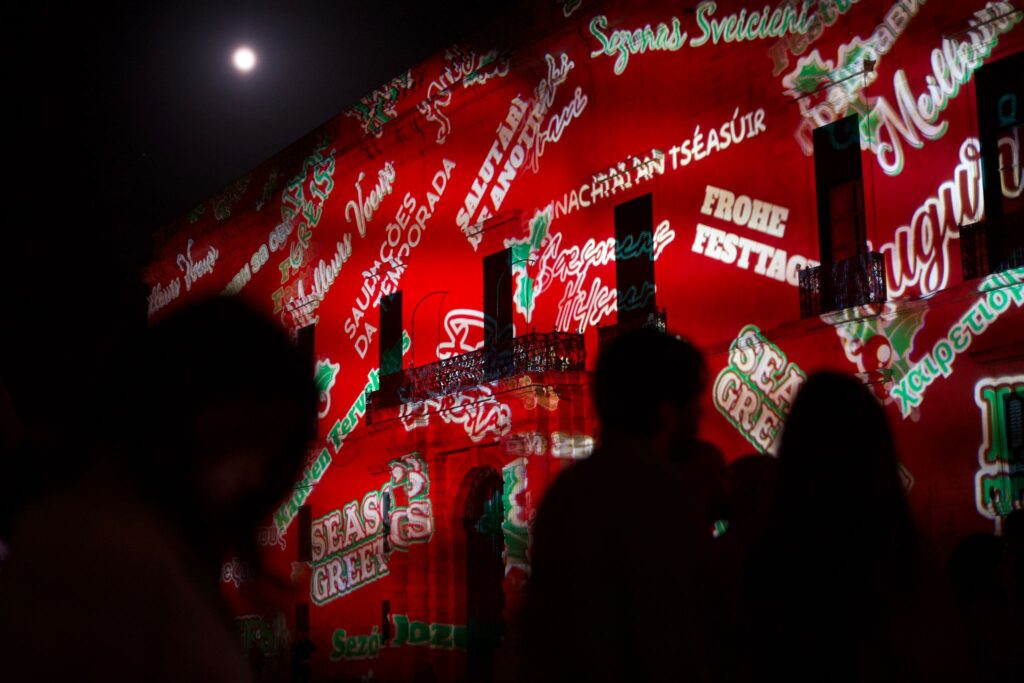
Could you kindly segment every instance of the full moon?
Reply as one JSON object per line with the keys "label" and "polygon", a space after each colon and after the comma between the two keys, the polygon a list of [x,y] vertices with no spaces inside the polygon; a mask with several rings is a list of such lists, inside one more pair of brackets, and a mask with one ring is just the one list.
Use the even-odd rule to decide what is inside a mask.
{"label": "full moon", "polygon": [[249,72],[254,68],[256,61],[256,55],[249,47],[239,47],[233,54],[233,64],[238,71],[245,72]]}

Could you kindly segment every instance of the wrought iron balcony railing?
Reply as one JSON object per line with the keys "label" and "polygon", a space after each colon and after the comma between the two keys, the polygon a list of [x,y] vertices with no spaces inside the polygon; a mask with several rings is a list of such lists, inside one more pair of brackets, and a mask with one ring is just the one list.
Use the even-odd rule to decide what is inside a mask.
{"label": "wrought iron balcony railing", "polygon": [[884,303],[887,299],[887,282],[883,255],[874,251],[832,263],[830,268],[824,265],[803,269],[799,275],[800,306],[801,318],[808,318],[833,311],[870,304]]}
{"label": "wrought iron balcony railing", "polygon": [[381,390],[372,394],[371,401],[375,407],[388,407],[458,393],[491,381],[527,373],[538,373],[550,371],[583,371],[585,367],[585,347],[583,334],[552,332],[526,334],[504,343],[444,359],[428,365],[408,368],[401,372],[381,379]]}
{"label": "wrought iron balcony railing", "polygon": [[960,243],[963,274],[964,280],[974,279],[1007,269],[1024,266],[1024,212],[1018,212],[960,227]]}

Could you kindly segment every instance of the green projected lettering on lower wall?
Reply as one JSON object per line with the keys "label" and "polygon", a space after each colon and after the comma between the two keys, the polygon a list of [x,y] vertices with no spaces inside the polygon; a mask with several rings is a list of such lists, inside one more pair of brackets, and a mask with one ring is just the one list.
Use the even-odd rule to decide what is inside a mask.
{"label": "green projected lettering on lower wall", "polygon": [[997,528],[1003,518],[1015,510],[1024,509],[1024,447],[1021,422],[1024,405],[1024,375],[982,379],[975,386],[975,401],[981,412],[983,440],[978,452],[979,468],[975,478],[975,492],[977,509],[981,515],[996,522]]}
{"label": "green projected lettering on lower wall", "polygon": [[467,626],[447,623],[426,622],[410,619],[408,615],[394,614],[389,616],[392,626],[390,642],[384,643],[378,626],[373,626],[369,634],[359,635],[349,635],[345,629],[334,629],[330,661],[373,659],[379,658],[381,648],[392,649],[406,647],[424,647],[432,649],[465,651],[467,647]]}

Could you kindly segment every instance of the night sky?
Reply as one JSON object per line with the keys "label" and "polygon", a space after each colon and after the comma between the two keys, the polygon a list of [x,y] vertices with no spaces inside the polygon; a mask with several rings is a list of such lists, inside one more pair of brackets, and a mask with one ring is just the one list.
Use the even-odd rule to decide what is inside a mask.
{"label": "night sky", "polygon": [[[138,274],[150,257],[153,233],[397,74],[515,8],[512,0],[479,0],[447,4],[392,0],[365,2],[139,2],[128,5],[83,2],[71,5],[48,2],[27,3],[3,10],[4,154],[8,174],[0,282],[5,301],[0,377],[9,385],[60,382],[97,354],[111,353],[126,336],[145,325],[145,293]],[[261,63],[245,78],[231,68],[231,51],[243,41],[256,50]],[[32,374],[45,365],[48,375]],[[38,389],[43,403],[49,389]]]}
{"label": "night sky", "polygon": [[[110,222],[131,225],[145,233],[181,215],[293,141],[334,116],[385,81],[474,30],[514,3],[485,1],[446,4],[390,0],[367,2],[221,2],[201,3],[141,2],[121,8],[102,6],[45,9],[28,18],[28,30],[16,30],[16,61],[26,65],[35,103],[46,103],[43,116],[53,124],[48,133],[62,139],[74,157],[88,149],[86,158],[77,158],[76,171],[87,171],[93,186],[91,202]],[[239,75],[229,63],[233,48],[242,43],[252,46],[261,59],[255,72]]]}

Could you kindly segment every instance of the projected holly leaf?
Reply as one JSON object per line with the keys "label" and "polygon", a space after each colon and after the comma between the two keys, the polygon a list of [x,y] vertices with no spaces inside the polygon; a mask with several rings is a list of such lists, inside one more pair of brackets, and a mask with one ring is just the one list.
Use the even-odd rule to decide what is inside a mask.
{"label": "projected holly leaf", "polygon": [[870,59],[875,52],[866,48],[859,38],[855,38],[849,45],[844,45],[840,47],[838,57],[839,65],[838,70],[843,70],[850,69],[855,71],[859,70],[864,59]]}
{"label": "projected holly leaf", "polygon": [[909,356],[913,346],[916,335],[923,326],[926,312],[921,311],[898,317],[890,326],[885,329],[885,333],[896,356],[892,364],[893,368],[897,371],[896,378],[901,378],[909,371],[911,363]]}
{"label": "projected holly leaf", "polygon": [[830,60],[822,60],[818,51],[814,50],[811,54],[799,60],[797,68],[783,79],[783,85],[795,92],[802,93],[811,93],[818,89],[822,83],[830,81],[834,63]]}
{"label": "projected holly leaf", "polygon": [[318,390],[322,392],[329,390],[333,385],[340,368],[340,364],[327,361],[318,361],[315,372],[314,382]]}
{"label": "projected holly leaf", "polygon": [[894,350],[901,356],[906,355],[912,347],[916,334],[923,327],[926,314],[925,310],[900,316],[886,329],[886,333]]}
{"label": "projected holly leaf", "polygon": [[877,142],[879,138],[878,133],[881,123],[881,113],[876,109],[872,109],[860,115],[860,129],[862,140],[870,143]]}

